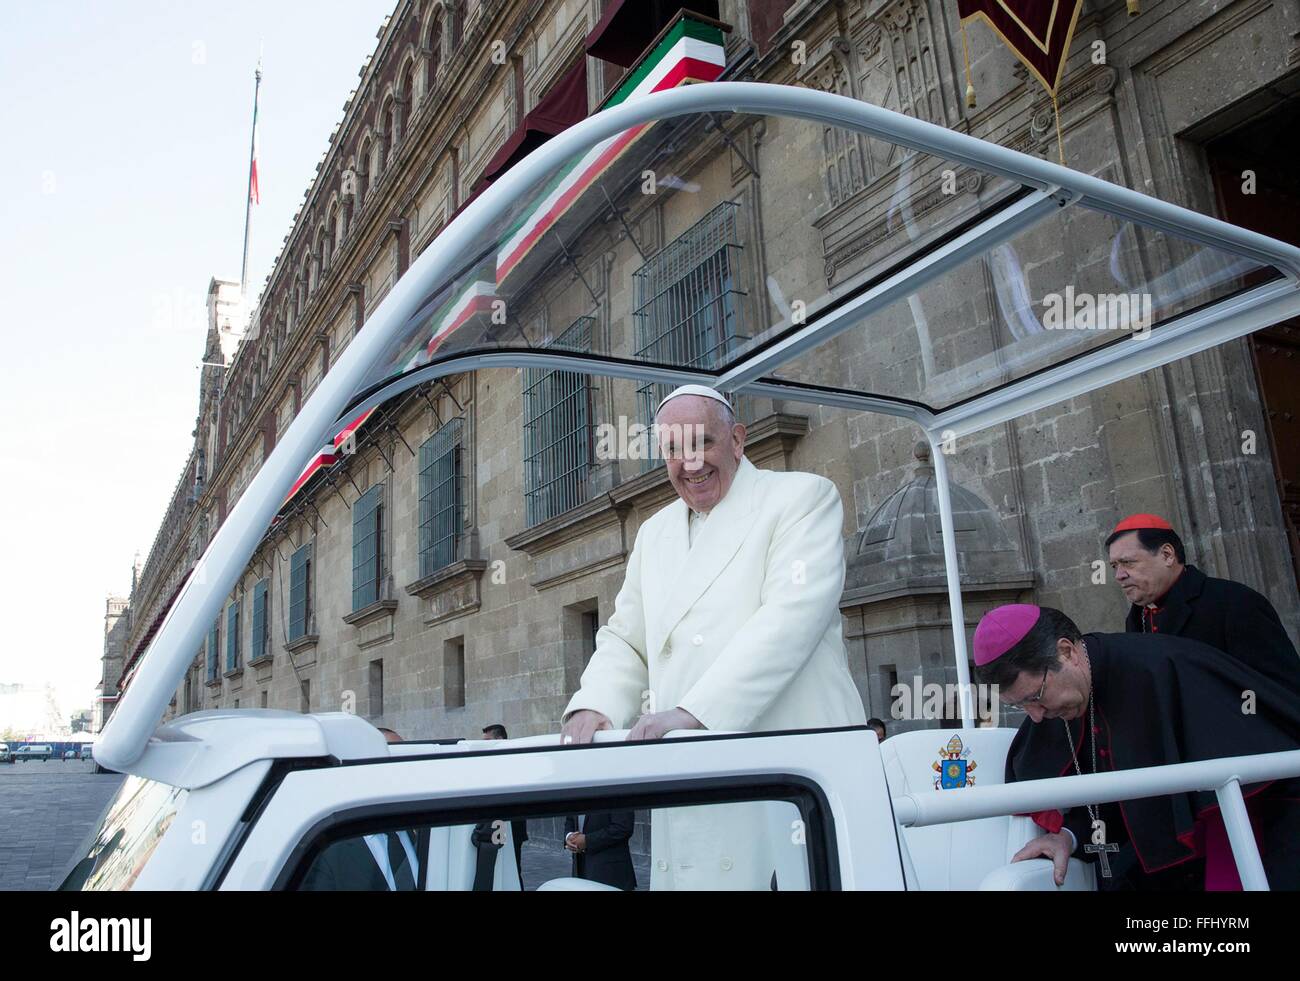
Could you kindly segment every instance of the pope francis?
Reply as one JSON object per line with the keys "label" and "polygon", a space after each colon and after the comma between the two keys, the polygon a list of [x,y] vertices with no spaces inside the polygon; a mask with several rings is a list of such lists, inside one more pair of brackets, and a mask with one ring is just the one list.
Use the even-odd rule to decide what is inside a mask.
{"label": "pope francis", "polygon": [[[658,408],[655,423],[671,484],[680,497],[641,525],[611,617],[597,634],[596,649],[564,714],[565,742],[589,742],[597,730],[630,727],[628,740],[657,739],[672,730],[767,731],[866,724],[865,711],[848,669],[838,605],[844,580],[841,501],[834,483],[817,475],[758,470],[744,457],[745,430],[720,392],[691,384],[671,392]],[[653,812],[651,889],[768,889],[780,864],[777,852],[789,846],[770,806],[760,802]]]}

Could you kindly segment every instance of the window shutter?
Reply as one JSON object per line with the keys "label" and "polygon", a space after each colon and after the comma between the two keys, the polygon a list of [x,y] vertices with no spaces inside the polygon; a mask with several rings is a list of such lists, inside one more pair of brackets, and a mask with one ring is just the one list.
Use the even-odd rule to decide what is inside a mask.
{"label": "window shutter", "polygon": [[226,671],[235,671],[239,665],[239,622],[240,602],[237,600],[228,607],[227,614],[226,661]]}
{"label": "window shutter", "polygon": [[377,601],[380,575],[380,526],[382,484],[377,484],[369,489],[353,506],[353,595],[352,610],[359,610]]}
{"label": "window shutter", "polygon": [[214,680],[218,677],[219,652],[218,648],[219,642],[219,630],[220,616],[210,627],[207,646],[207,674],[208,680]]}
{"label": "window shutter", "polygon": [[306,634],[310,611],[309,594],[309,583],[311,544],[306,544],[292,554],[290,566],[290,581],[289,640],[293,642]]}
{"label": "window shutter", "polygon": [[254,588],[252,632],[252,653],[251,660],[257,660],[267,655],[267,611],[268,583],[266,579],[258,581]]}

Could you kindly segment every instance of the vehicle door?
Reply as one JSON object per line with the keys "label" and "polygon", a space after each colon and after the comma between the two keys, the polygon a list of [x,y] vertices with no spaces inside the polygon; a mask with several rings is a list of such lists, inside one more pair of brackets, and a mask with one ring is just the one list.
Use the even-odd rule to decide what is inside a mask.
{"label": "vehicle door", "polygon": [[[789,733],[685,735],[652,742],[624,743],[622,733],[604,733],[590,746],[559,746],[557,736],[427,748],[428,752],[287,772],[260,807],[216,885],[223,889],[288,889],[335,888],[517,891],[521,888],[602,888],[601,882],[630,886],[617,864],[634,864],[636,888],[898,889],[903,883],[896,831],[878,748],[864,728]],[[602,823],[592,816],[625,815],[618,861],[598,863],[592,854],[578,863],[563,844],[569,833]],[[528,849],[516,849],[515,831],[527,828]],[[409,753],[416,748],[408,744],[392,750]],[[590,831],[593,852],[600,832]],[[514,855],[522,854],[522,876]]]}

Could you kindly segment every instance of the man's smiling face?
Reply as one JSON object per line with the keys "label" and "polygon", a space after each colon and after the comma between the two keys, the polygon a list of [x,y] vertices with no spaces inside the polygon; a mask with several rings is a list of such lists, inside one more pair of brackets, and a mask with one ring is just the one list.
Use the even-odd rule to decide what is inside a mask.
{"label": "man's smiling face", "polygon": [[666,403],[656,417],[661,452],[665,459],[670,481],[675,491],[692,510],[708,513],[724,497],[731,485],[743,454],[745,426],[732,422],[727,408],[713,399],[696,395],[681,395]]}

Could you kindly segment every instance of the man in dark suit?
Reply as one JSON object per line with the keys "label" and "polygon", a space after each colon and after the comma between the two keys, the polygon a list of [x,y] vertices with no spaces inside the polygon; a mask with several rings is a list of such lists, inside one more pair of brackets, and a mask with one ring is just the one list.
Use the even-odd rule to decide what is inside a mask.
{"label": "man in dark suit", "polygon": [[575,877],[586,879],[628,891],[636,890],[636,877],[630,854],[629,842],[634,829],[634,811],[617,811],[578,815],[571,815],[566,818],[565,847],[573,853],[573,873]]}
{"label": "man in dark suit", "polygon": [[417,891],[417,863],[415,834],[404,830],[379,833],[344,839],[328,846],[316,859],[299,888],[305,891]]}
{"label": "man in dark suit", "polygon": [[1126,631],[1179,636],[1209,644],[1276,681],[1300,697],[1300,659],[1273,606],[1263,595],[1238,582],[1210,577],[1186,562],[1183,543],[1168,522],[1154,514],[1135,514],[1121,521],[1106,541],[1110,565],[1131,606],[1126,619]]}
{"label": "man in dark suit", "polygon": [[[417,891],[420,871],[418,834],[413,830],[402,829],[344,839],[328,845],[313,863],[299,888],[305,891]],[[402,742],[401,737],[392,729],[380,728],[388,743]]]}

